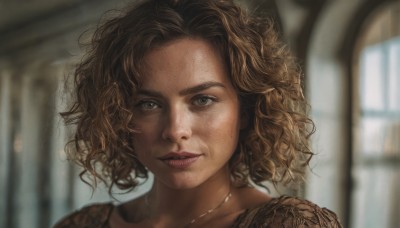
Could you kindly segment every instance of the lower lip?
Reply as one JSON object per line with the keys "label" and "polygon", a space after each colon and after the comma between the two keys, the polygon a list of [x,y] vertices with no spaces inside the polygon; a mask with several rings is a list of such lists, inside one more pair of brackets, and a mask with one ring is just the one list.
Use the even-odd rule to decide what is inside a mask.
{"label": "lower lip", "polygon": [[164,163],[173,168],[180,169],[184,169],[189,167],[190,166],[199,159],[199,156],[195,156],[197,157],[193,157],[182,159],[173,159],[163,160]]}

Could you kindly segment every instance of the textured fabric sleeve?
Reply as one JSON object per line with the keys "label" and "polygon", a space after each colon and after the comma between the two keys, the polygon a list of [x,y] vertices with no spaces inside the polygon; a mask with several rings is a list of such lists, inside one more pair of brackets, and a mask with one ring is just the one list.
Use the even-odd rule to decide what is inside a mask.
{"label": "textured fabric sleeve", "polygon": [[64,218],[54,225],[54,228],[95,228],[93,227],[100,228],[104,228],[108,227],[108,220],[114,206],[110,203],[108,204],[100,204],[92,205],[85,207],[80,210],[73,213]]}
{"label": "textured fabric sleeve", "polygon": [[239,217],[237,221],[233,227],[239,227],[243,228],[252,227],[276,228],[274,227],[291,228],[304,228],[308,227],[315,228],[340,228],[342,227],[335,213],[325,208],[321,208],[315,204],[308,201],[292,197],[283,196],[268,203],[260,207],[248,211]]}

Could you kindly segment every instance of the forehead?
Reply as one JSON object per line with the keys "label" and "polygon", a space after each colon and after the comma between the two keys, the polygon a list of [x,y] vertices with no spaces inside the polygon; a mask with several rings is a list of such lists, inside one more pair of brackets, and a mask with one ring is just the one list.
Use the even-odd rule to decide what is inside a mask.
{"label": "forehead", "polygon": [[171,80],[176,82],[199,83],[203,81],[218,81],[226,83],[230,81],[226,68],[226,64],[215,46],[208,42],[202,39],[188,38],[182,38],[176,40],[170,41],[151,50],[144,56],[144,69],[142,81],[142,86],[149,86],[156,81],[164,80]]}
{"label": "forehead", "polygon": [[[188,63],[188,61],[183,61],[190,56],[191,60],[195,60],[208,59],[221,61],[222,65],[226,65],[221,57],[219,50],[212,43],[201,38],[183,37],[166,42],[156,46],[149,50],[144,56],[145,63],[147,63],[146,67],[150,67],[160,59],[169,60],[174,57],[181,57],[180,61],[183,65],[183,63]],[[162,61],[162,63],[169,63],[172,61]]]}

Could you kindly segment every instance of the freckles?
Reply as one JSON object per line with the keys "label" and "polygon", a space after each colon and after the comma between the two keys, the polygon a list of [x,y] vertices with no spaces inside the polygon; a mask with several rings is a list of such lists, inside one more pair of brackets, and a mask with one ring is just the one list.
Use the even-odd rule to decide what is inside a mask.
{"label": "freckles", "polygon": [[217,137],[221,139],[219,140],[225,140],[227,139],[232,140],[236,139],[239,132],[239,127],[237,119],[230,113],[226,114],[228,115],[221,115],[220,114],[218,118],[213,118],[212,121],[204,122],[203,127],[207,131],[209,136],[212,137]]}

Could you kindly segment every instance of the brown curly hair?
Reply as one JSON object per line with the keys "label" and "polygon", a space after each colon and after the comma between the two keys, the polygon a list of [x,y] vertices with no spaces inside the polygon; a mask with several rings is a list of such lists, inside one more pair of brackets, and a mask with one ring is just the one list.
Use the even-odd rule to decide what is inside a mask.
{"label": "brown curly hair", "polygon": [[246,185],[251,181],[260,186],[266,181],[288,183],[302,175],[313,154],[309,147],[308,139],[314,131],[314,123],[305,115],[308,107],[302,92],[300,69],[280,40],[271,20],[250,15],[230,0],[145,0],[138,3],[120,15],[104,22],[96,29],[89,48],[81,63],[77,65],[74,76],[76,94],[74,102],[69,110],[61,114],[67,124],[76,124],[77,129],[73,140],[72,147],[67,145],[69,157],[85,168],[80,176],[88,172],[94,177],[94,186],[97,178],[109,184],[109,191],[115,185],[124,190],[133,190],[139,183],[138,178],[148,179],[148,171],[136,157],[132,143],[135,130],[132,124],[134,117],[132,99],[139,87],[144,55],[154,48],[172,40],[184,37],[196,37],[207,41],[216,46],[224,58],[229,71],[230,79],[240,98],[242,112],[247,116],[249,124],[240,134],[238,146],[230,162],[231,176],[235,184]]}

